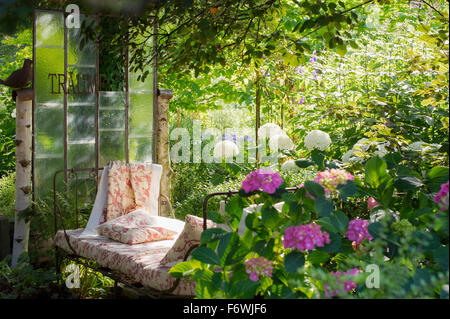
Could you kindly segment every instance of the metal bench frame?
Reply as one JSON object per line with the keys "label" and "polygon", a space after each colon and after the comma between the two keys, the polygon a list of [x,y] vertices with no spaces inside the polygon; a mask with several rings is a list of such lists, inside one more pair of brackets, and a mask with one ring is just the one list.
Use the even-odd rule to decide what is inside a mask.
{"label": "metal bench frame", "polygon": [[[141,284],[132,278],[120,272],[104,267],[91,265],[87,262],[89,259],[78,255],[74,248],[71,246],[66,226],[63,215],[57,204],[57,177],[63,173],[66,180],[75,180],[75,200],[76,228],[79,228],[79,217],[80,213],[78,195],[79,178],[78,173],[88,173],[87,179],[94,179],[98,187],[99,173],[104,168],[86,168],[74,169],[62,169],[57,171],[53,177],[53,197],[54,219],[54,235],[59,230],[63,230],[66,240],[71,252],[67,252],[55,245],[55,260],[57,272],[62,273],[61,267],[63,259],[68,259],[91,269],[114,280],[114,288],[117,293],[118,282],[139,293],[154,299],[165,298],[192,298],[196,296],[182,296],[171,294],[178,286],[181,280],[180,277],[176,279],[172,287],[166,290],[158,290],[146,287]],[[158,207],[159,215],[161,215],[162,202],[165,201],[168,206],[172,218],[175,218],[172,206],[168,197],[160,193]],[[199,246],[194,244],[187,253],[183,260],[187,260],[192,250]],[[61,227],[59,227],[58,221],[60,221]]]}

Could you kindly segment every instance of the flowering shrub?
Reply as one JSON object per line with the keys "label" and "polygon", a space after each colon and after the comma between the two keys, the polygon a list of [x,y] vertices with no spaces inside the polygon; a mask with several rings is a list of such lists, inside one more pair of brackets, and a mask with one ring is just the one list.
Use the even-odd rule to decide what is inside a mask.
{"label": "flowering shrub", "polygon": [[259,276],[265,276],[272,277],[273,266],[271,261],[270,261],[263,257],[258,257],[260,258],[254,258],[245,261],[246,271],[249,275],[249,279],[253,281],[257,281],[259,280]]}
{"label": "flowering shrub", "polygon": [[336,191],[339,185],[346,184],[348,180],[352,180],[355,178],[351,174],[342,169],[329,169],[331,170],[326,170],[322,172],[319,172],[317,177],[313,181],[321,185],[324,189],[326,193],[332,193]]}
{"label": "flowering shrub", "polygon": [[322,131],[318,130],[313,130],[305,136],[304,141],[305,146],[308,150],[313,151],[311,150],[317,149],[323,151],[325,151],[331,145],[331,141],[330,136],[326,133]]}
{"label": "flowering shrub", "polygon": [[302,252],[310,250],[313,250],[317,247],[324,247],[325,243],[329,244],[330,242],[329,234],[325,231],[321,232],[321,226],[314,223],[310,223],[306,225],[294,226],[288,227],[285,231],[283,246],[286,248],[290,248],[297,249]]}
{"label": "flowering shrub", "polygon": [[276,190],[282,183],[283,181],[279,174],[272,171],[268,169],[258,169],[248,175],[242,183],[242,189],[247,193],[253,192],[261,189],[262,190],[272,195]]}
{"label": "flowering shrub", "polygon": [[345,237],[349,239],[350,241],[355,242],[357,243],[355,244],[360,244],[362,243],[364,239],[372,240],[373,238],[370,234],[367,229],[368,224],[369,225],[368,221],[364,220],[356,219],[350,221],[348,227]]}
{"label": "flowering shrub", "polygon": [[[448,266],[448,246],[449,240],[448,211],[441,210],[448,192],[448,167],[427,168],[419,174],[405,175],[406,170],[396,162],[388,162],[378,157],[374,157],[367,161],[363,170],[353,174],[341,168],[331,168],[320,171],[314,180],[307,180],[293,192],[288,192],[282,179],[277,173],[267,169],[259,169],[248,174],[242,183],[242,189],[226,203],[224,217],[213,213],[209,217],[218,223],[226,223],[231,232],[220,228],[207,229],[202,233],[200,247],[193,251],[191,260],[179,263],[170,270],[171,276],[191,278],[197,282],[197,298],[252,298],[256,297],[273,298],[417,298],[422,297],[437,298],[446,296],[445,288],[449,281]],[[370,218],[348,218],[353,212],[347,209],[350,200],[362,203]],[[260,204],[261,208],[245,215],[245,230],[238,233],[244,209],[251,204]],[[274,204],[283,202],[281,210],[275,209]]]}

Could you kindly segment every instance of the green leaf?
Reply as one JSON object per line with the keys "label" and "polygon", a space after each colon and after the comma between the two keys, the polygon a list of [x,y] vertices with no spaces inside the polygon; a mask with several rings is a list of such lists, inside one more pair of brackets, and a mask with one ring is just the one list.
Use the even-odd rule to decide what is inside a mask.
{"label": "green leaf", "polygon": [[321,185],[311,181],[306,181],[304,184],[304,186],[308,192],[308,193],[317,198],[324,195],[325,193],[323,188]]}
{"label": "green leaf", "polygon": [[374,240],[378,238],[379,237],[382,230],[383,226],[380,222],[374,222],[376,223],[371,223],[367,228],[368,231],[372,236]]}
{"label": "green leaf", "polygon": [[222,174],[216,174],[211,178],[211,182],[213,186],[216,186],[222,184],[225,180],[225,176]]}
{"label": "green leaf", "polygon": [[263,208],[261,214],[261,220],[264,225],[269,228],[274,228],[279,220],[279,214],[277,210],[272,206],[264,207]]}
{"label": "green leaf", "polygon": [[330,239],[330,243],[325,245],[324,247],[319,247],[318,250],[329,253],[337,253],[341,247],[342,242],[341,235],[339,235],[333,232],[329,232]]}
{"label": "green leaf", "polygon": [[325,157],[324,154],[317,150],[313,150],[311,153],[311,157],[313,162],[318,166],[319,170],[323,170],[324,168],[324,161]]}
{"label": "green leaf", "polygon": [[333,209],[333,203],[332,201],[327,199],[323,196],[321,196],[317,198],[315,202],[315,206],[317,213],[319,217],[325,217],[330,216]]}
{"label": "green leaf", "polygon": [[347,52],[347,46],[344,44],[340,45],[339,44],[336,48],[336,52],[341,56],[345,56]]}
{"label": "green leaf", "polygon": [[285,256],[284,265],[286,271],[293,274],[296,274],[298,270],[304,266],[305,262],[305,258],[303,253],[296,251],[292,251],[294,252],[289,253]]}
{"label": "green leaf", "polygon": [[220,239],[226,231],[224,229],[218,228],[211,228],[204,230],[201,235],[200,245],[201,243],[201,245]]}
{"label": "green leaf", "polygon": [[386,162],[377,156],[372,158],[366,163],[365,172],[365,183],[372,188],[378,188],[389,176],[387,172],[387,166]]}
{"label": "green leaf", "polygon": [[348,217],[342,212],[340,211],[337,211],[333,212],[330,218],[330,220],[333,225],[338,231],[341,235],[344,235],[346,233],[349,222],[349,221]]}
{"label": "green leaf", "polygon": [[220,260],[216,253],[210,248],[206,247],[199,247],[195,249],[194,249],[191,254],[193,258],[194,258],[204,263],[215,265],[220,265]]}
{"label": "green leaf", "polygon": [[407,176],[405,177],[397,177],[394,182],[394,185],[397,190],[402,191],[407,191],[414,190],[419,187],[423,185],[423,183],[416,177],[411,176]]}
{"label": "green leaf", "polygon": [[345,201],[348,199],[346,198],[353,196],[356,192],[357,188],[355,182],[351,180],[349,180],[344,184],[340,184],[337,188],[339,191],[341,198]]}
{"label": "green leaf", "polygon": [[193,260],[178,263],[169,270],[169,274],[176,278],[185,277],[191,275],[196,269],[200,269],[201,267],[200,263],[196,260],[191,259]]}
{"label": "green leaf", "polygon": [[330,233],[337,233],[338,231],[333,224],[331,220],[331,217],[322,217],[317,220],[317,224],[322,226],[324,230],[325,230]]}
{"label": "green leaf", "polygon": [[258,288],[260,284],[259,282],[254,282],[250,280],[243,280],[241,281],[236,282],[238,283],[234,283],[231,289],[230,294],[232,298],[243,299],[250,299],[254,297]]}
{"label": "green leaf", "polygon": [[323,251],[317,250],[313,250],[315,251],[310,252],[308,256],[308,261],[312,262],[310,263],[317,266],[318,266],[323,263],[327,262],[329,260],[330,256],[329,254]]}
{"label": "green leaf", "polygon": [[295,163],[298,167],[302,168],[306,168],[312,165],[314,165],[314,162],[308,159],[298,159],[300,160],[296,160]]}

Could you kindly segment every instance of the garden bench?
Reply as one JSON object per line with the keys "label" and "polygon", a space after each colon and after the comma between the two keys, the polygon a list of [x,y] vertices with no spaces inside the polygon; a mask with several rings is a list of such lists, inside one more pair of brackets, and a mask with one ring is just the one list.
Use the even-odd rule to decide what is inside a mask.
{"label": "garden bench", "polygon": [[[55,235],[54,239],[56,254],[56,267],[60,272],[63,259],[69,259],[99,272],[115,281],[115,287],[120,283],[145,295],[152,298],[187,298],[195,296],[195,283],[173,278],[168,272],[176,262],[163,265],[159,263],[172,246],[176,239],[129,245],[99,235],[95,237],[81,237],[84,228],[80,228],[79,221],[80,214],[78,193],[79,181],[79,174],[85,174],[84,178],[94,179],[97,183],[99,174],[103,168],[84,168],[82,169],[65,169],[55,172],[53,180],[53,188]],[[74,196],[75,210],[75,221],[75,229],[67,229],[66,224],[67,217],[63,214],[57,203],[57,177],[63,174],[75,182]],[[180,228],[184,225],[183,221],[176,220],[169,200],[164,194],[159,194],[158,205],[158,215],[159,217],[164,200],[168,206],[171,216]],[[190,252],[199,245],[194,245],[187,252],[183,260],[187,260]],[[205,219],[204,230],[207,224]]]}

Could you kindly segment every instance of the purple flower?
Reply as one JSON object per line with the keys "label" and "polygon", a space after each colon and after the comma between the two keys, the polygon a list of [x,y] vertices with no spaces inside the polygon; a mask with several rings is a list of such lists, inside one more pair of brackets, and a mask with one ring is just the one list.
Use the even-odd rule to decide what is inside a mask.
{"label": "purple flower", "polygon": [[318,80],[317,79],[317,76],[318,72],[315,68],[312,73],[313,73],[314,79]]}
{"label": "purple flower", "polygon": [[297,249],[300,251],[304,251],[313,250],[317,247],[324,247],[325,243],[329,244],[330,242],[329,234],[325,231],[321,231],[321,226],[316,224],[313,222],[306,225],[294,226],[288,227],[285,231],[283,242],[284,247],[287,248]]}
{"label": "purple flower", "polygon": [[259,276],[265,276],[272,277],[273,266],[271,261],[263,257],[258,257],[260,258],[253,258],[249,260],[246,260],[244,263],[246,267],[246,273],[250,274],[249,279],[253,281],[257,281],[259,280]]}
{"label": "purple flower", "polygon": [[246,193],[262,189],[265,193],[274,194],[278,187],[282,184],[283,180],[278,173],[274,172],[269,169],[259,169],[255,171],[248,174],[242,183],[242,187]]}
{"label": "purple flower", "polygon": [[312,55],[309,61],[309,62],[314,63],[312,62],[317,62],[316,51],[314,50]]}
{"label": "purple flower", "polygon": [[438,206],[441,211],[447,211],[449,207],[449,180],[446,184],[442,184],[440,190],[436,196],[435,195],[434,201]]}
{"label": "purple flower", "polygon": [[302,68],[301,67],[297,67],[295,70],[298,74],[302,74],[304,72]]}
{"label": "purple flower", "polygon": [[[341,284],[345,292],[349,292],[357,287],[356,283],[350,280],[347,280],[343,282],[340,280],[342,273],[338,271],[334,272],[329,273],[337,278],[336,281],[340,286]],[[337,295],[340,291],[340,289],[333,291],[328,285],[324,284],[324,292],[326,297],[333,297]],[[355,276],[362,271],[357,268],[353,268],[353,269],[346,271],[343,275],[345,276],[352,275],[350,276]]]}
{"label": "purple flower", "polygon": [[352,241],[356,242],[356,244],[361,244],[363,240],[367,238],[367,239],[372,240],[373,238],[368,231],[367,228],[369,224],[368,221],[359,219],[354,219],[349,222],[349,224],[345,237]]}
{"label": "purple flower", "polygon": [[305,102],[305,99],[302,97],[299,101],[298,103],[301,105],[302,104]]}

